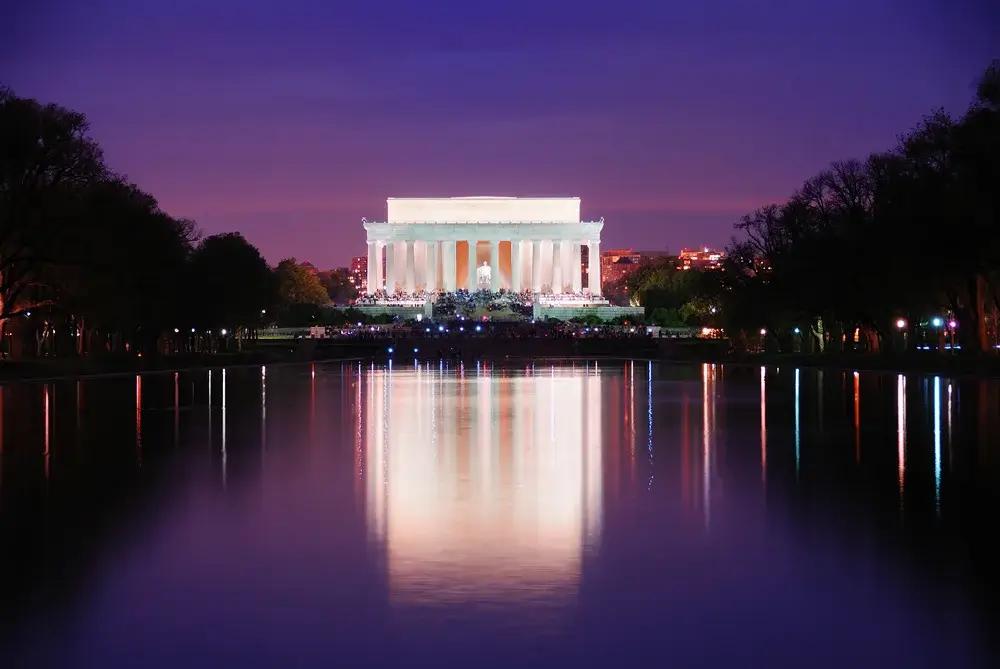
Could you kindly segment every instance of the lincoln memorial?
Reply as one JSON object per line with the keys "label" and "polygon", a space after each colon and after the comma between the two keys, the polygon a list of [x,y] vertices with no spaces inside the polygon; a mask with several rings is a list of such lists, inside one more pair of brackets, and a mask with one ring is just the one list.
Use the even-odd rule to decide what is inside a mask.
{"label": "lincoln memorial", "polygon": [[584,292],[580,250],[585,245],[589,247],[588,292],[595,296],[600,295],[600,237],[604,221],[580,221],[580,198],[457,197],[453,198],[388,198],[387,203],[387,220],[383,222],[362,221],[367,232],[368,275],[368,295],[383,291],[389,294],[404,294],[486,290],[559,294]]}

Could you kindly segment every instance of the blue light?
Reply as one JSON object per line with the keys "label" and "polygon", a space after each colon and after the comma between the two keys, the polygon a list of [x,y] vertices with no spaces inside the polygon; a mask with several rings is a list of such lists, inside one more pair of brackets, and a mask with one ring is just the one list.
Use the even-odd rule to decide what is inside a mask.
{"label": "blue light", "polygon": [[797,334],[801,333],[800,328],[797,327],[794,328],[794,333]]}
{"label": "blue light", "polygon": [[943,324],[943,319],[939,317],[935,317],[931,320],[931,324],[935,327],[941,327]]}
{"label": "blue light", "polygon": [[439,332],[443,332],[445,329],[443,325],[439,325],[438,330]]}
{"label": "blue light", "polygon": [[430,328],[425,328],[425,333],[429,333],[430,332]]}
{"label": "blue light", "polygon": [[419,349],[415,347],[413,350],[413,351],[415,354],[419,352],[418,351]]}
{"label": "blue light", "polygon": [[391,354],[395,351],[394,350],[393,347],[388,347],[388,353]]}
{"label": "blue light", "polygon": [[478,332],[482,331],[481,330],[481,326],[477,325],[475,329]]}

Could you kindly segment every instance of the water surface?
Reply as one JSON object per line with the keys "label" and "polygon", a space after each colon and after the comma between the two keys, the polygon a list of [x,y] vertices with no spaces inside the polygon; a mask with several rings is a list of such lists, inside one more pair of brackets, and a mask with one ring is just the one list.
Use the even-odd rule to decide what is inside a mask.
{"label": "water surface", "polygon": [[939,378],[791,369],[611,363],[452,366],[410,362],[392,366],[351,365],[279,366],[6,386],[0,392],[0,523],[3,551],[0,666],[105,667],[481,666],[620,666],[642,662],[664,666],[987,667],[989,633],[996,622],[994,524],[1000,475],[993,439],[1000,413],[996,384]]}

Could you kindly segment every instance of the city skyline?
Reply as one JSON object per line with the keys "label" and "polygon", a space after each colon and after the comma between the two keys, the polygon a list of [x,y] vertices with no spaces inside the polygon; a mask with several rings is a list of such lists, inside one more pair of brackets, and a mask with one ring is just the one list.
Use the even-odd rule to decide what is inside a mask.
{"label": "city skyline", "polygon": [[380,217],[386,196],[581,196],[586,218],[607,220],[606,246],[724,247],[739,216],[770,202],[783,202],[801,182],[832,161],[892,148],[898,133],[938,107],[958,113],[966,107],[983,64],[993,56],[989,31],[997,12],[981,3],[959,2],[944,8],[885,0],[813,8],[780,1],[761,8],[718,1],[694,8],[584,2],[567,14],[564,3],[517,1],[496,9],[443,3],[343,3],[326,8],[293,1],[273,10],[255,4],[196,6],[188,1],[138,8],[111,0],[96,8],[78,8],[65,1],[20,7],[0,53],[4,82],[20,94],[85,112],[111,166],[156,196],[169,214],[194,219],[207,234],[238,229],[273,263],[290,255],[326,267],[345,267],[363,243],[360,219]]}

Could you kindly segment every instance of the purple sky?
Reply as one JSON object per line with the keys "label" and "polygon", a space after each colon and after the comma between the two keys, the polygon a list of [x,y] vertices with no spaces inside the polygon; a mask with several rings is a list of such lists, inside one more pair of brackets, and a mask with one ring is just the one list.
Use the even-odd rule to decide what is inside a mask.
{"label": "purple sky", "polygon": [[984,1],[874,0],[833,2],[704,0],[700,3],[519,0],[500,3],[452,0],[216,1],[40,0],[0,21],[0,79],[22,94],[85,111],[111,165],[154,194],[170,214],[196,219],[207,233],[240,230],[273,262],[289,254],[324,267],[345,264],[364,249],[360,217],[383,218],[387,196],[512,195],[573,195],[582,197],[585,218],[605,217],[604,246],[655,248],[725,244],[739,215],[786,195],[829,162],[887,148],[924,114],[938,107],[960,112],[972,98],[975,81],[996,53],[1000,13]]}

